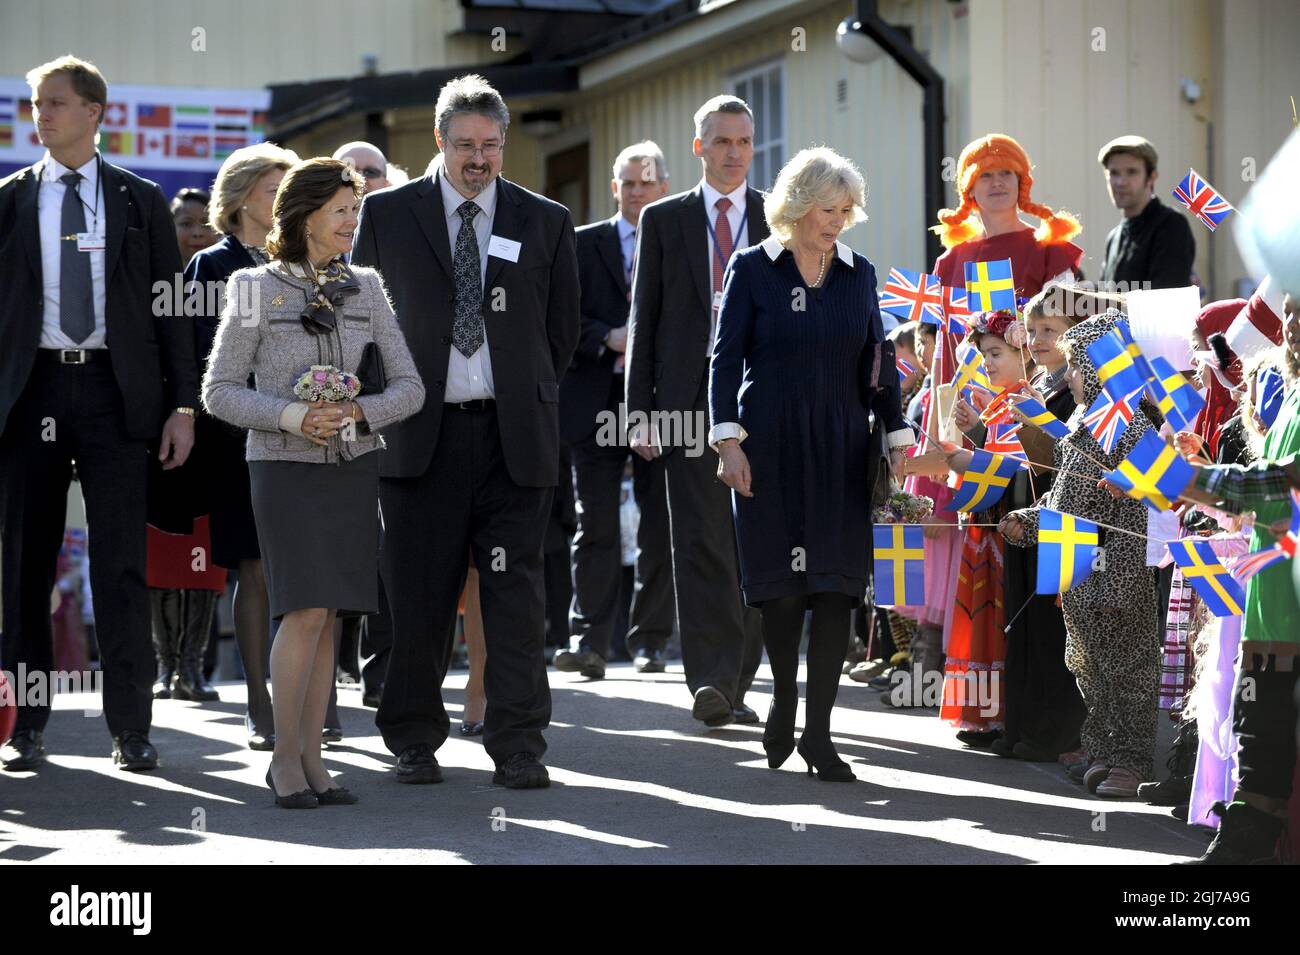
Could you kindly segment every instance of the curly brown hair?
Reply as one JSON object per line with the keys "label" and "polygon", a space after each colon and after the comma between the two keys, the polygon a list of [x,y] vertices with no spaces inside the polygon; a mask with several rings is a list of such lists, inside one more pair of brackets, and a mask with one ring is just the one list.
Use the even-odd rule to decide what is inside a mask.
{"label": "curly brown hair", "polygon": [[289,168],[278,189],[273,208],[273,225],[266,241],[266,249],[271,258],[286,262],[304,262],[309,257],[305,231],[307,219],[331,200],[340,188],[351,186],[354,196],[361,200],[365,189],[364,180],[351,163],[318,156],[301,162]]}

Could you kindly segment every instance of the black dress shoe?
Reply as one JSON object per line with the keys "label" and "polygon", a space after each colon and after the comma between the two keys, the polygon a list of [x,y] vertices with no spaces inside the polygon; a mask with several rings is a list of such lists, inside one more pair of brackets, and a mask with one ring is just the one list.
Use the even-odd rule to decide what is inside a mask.
{"label": "black dress shoe", "polygon": [[327,726],[322,728],[322,735],[321,737],[322,743],[331,742],[338,742],[343,740],[344,736],[343,731],[341,727],[333,727]]}
{"label": "black dress shoe", "polygon": [[498,767],[494,773],[492,781],[494,785],[503,785],[508,788],[520,789],[531,788],[544,788],[550,785],[548,770],[532,753],[520,752],[509,757],[503,767]]}
{"label": "black dress shoe", "polygon": [[157,769],[159,762],[158,752],[150,742],[146,734],[138,731],[126,731],[114,738],[113,761],[125,771],[140,771]]}
{"label": "black dress shoe", "polygon": [[958,741],[971,748],[988,749],[994,740],[1000,738],[1002,734],[997,730],[980,731],[976,730],[962,730],[955,734]]}
{"label": "black dress shoe", "polygon": [[381,684],[376,687],[364,689],[362,698],[363,706],[370,708],[378,708],[381,701],[383,689],[383,685]]}
{"label": "black dress shoe", "polygon": [[582,676],[592,679],[604,679],[606,671],[606,660],[594,651],[583,649],[576,652],[562,649],[555,654],[554,663],[556,669],[562,672],[579,672]]}
{"label": "black dress shoe", "polygon": [[40,730],[16,730],[10,739],[0,750],[0,758],[6,771],[16,772],[34,769],[45,761],[45,750],[43,744],[43,734]]}
{"label": "black dress shoe", "polygon": [[578,661],[579,654],[565,647],[556,650],[552,662],[556,670],[563,672],[577,672],[580,668]]}
{"label": "black dress shoe", "polygon": [[443,779],[440,767],[434,755],[434,748],[428,744],[414,744],[403,749],[398,758],[394,773],[398,781],[403,783],[420,784],[440,783]]}
{"label": "black dress shoe", "polygon": [[662,650],[654,648],[647,648],[638,652],[634,660],[634,670],[639,673],[664,673],[666,667]]}
{"label": "black dress shoe", "polygon": [[755,710],[742,703],[738,703],[733,709],[733,719],[735,723],[750,725],[756,725],[760,723],[759,717]]}
{"label": "black dress shoe", "polygon": [[731,723],[734,719],[733,709],[729,701],[721,691],[711,686],[703,686],[695,693],[691,716],[713,729]]}
{"label": "black dress shoe", "polygon": [[273,793],[276,805],[281,808],[290,809],[304,809],[317,808],[320,804],[318,797],[310,788],[283,796],[279,795],[274,786],[271,769],[267,768],[266,783]]}
{"label": "black dress shoe", "polygon": [[247,744],[250,750],[257,751],[273,751],[275,744],[275,734],[265,734],[256,729],[250,714],[246,713],[245,720],[245,726],[247,734]]}
{"label": "black dress shoe", "polygon": [[359,797],[343,787],[334,787],[321,792],[313,791],[319,806],[338,805],[352,805],[359,802]]}
{"label": "black dress shoe", "polygon": [[484,721],[462,721],[459,732],[462,737],[474,737],[481,736],[484,731]]}

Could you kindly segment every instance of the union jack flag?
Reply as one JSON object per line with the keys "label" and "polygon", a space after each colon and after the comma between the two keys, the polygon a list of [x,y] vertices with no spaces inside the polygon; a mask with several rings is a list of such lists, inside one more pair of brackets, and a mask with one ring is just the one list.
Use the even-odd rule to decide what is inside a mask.
{"label": "union jack flag", "polygon": [[943,286],[943,302],[944,312],[948,321],[948,329],[950,333],[964,336],[969,331],[969,321],[972,314],[968,304],[968,296],[965,287],[957,287]]}
{"label": "union jack flag", "polygon": [[986,451],[1003,455],[1007,458],[1018,460],[1022,467],[1028,468],[1027,455],[1018,436],[1022,426],[1018,421],[995,421],[989,425],[988,433],[983,446]]}
{"label": "union jack flag", "polygon": [[1292,518],[1286,535],[1272,547],[1246,555],[1238,560],[1232,568],[1232,574],[1243,587],[1251,577],[1275,563],[1288,559],[1295,559],[1297,552],[1300,548],[1300,491],[1292,489],[1290,493],[1292,501]]}
{"label": "union jack flag", "polygon": [[1107,453],[1111,453],[1133,416],[1146,385],[1131,392],[1119,401],[1114,400],[1109,393],[1103,390],[1089,408],[1082,422],[1088,427],[1094,437]]}
{"label": "union jack flag", "polygon": [[891,267],[880,300],[880,308],[907,321],[920,321],[943,327],[943,299],[941,282],[937,276]]}
{"label": "union jack flag", "polygon": [[904,359],[896,357],[896,365],[899,374],[900,382],[904,381],[907,377],[915,373],[916,369],[908,362]]}
{"label": "union jack flag", "polygon": [[1193,215],[1201,221],[1213,232],[1234,208],[1206,181],[1192,168],[1188,173],[1173,191],[1173,195],[1186,206]]}

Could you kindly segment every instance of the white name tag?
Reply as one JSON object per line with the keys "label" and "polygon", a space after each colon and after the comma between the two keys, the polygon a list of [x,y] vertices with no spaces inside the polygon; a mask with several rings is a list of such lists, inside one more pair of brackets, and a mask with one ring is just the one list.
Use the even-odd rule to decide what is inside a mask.
{"label": "white name tag", "polygon": [[100,252],[105,250],[106,246],[106,240],[104,235],[99,235],[88,232],[76,233],[78,247],[78,251],[83,252]]}
{"label": "white name tag", "polygon": [[492,234],[489,241],[488,254],[513,262],[517,262],[521,247],[520,242]]}
{"label": "white name tag", "polygon": [[721,291],[715,291],[713,294],[712,303],[712,307],[715,312],[720,311],[723,295]]}

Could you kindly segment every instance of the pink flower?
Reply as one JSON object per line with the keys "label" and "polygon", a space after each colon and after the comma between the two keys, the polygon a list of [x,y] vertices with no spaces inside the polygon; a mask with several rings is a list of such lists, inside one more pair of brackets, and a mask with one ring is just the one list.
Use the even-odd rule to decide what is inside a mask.
{"label": "pink flower", "polygon": [[1018,349],[1024,348],[1027,343],[1027,331],[1023,322],[1017,320],[1011,323],[1004,334],[1004,338],[1009,345]]}

